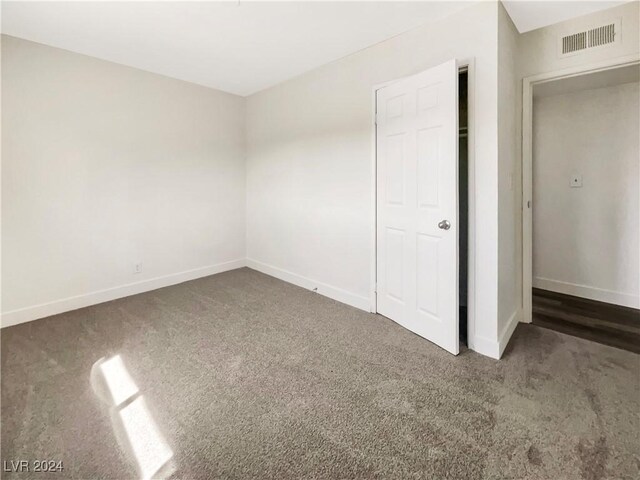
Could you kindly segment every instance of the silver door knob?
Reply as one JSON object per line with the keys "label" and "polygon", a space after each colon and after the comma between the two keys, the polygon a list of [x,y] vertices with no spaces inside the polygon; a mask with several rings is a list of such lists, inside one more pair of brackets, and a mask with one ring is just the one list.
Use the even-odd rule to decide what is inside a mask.
{"label": "silver door knob", "polygon": [[445,230],[449,230],[451,226],[450,222],[447,220],[443,220],[438,223],[438,227],[441,229]]}

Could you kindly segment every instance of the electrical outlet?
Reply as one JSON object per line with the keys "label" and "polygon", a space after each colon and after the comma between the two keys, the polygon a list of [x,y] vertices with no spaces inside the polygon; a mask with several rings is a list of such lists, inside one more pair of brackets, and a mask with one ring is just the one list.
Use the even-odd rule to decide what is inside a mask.
{"label": "electrical outlet", "polygon": [[578,188],[582,187],[583,183],[583,180],[582,175],[576,174],[575,174],[571,176],[570,185],[571,188]]}
{"label": "electrical outlet", "polygon": [[138,262],[134,264],[134,272],[132,273],[136,274],[141,273],[142,269],[142,262]]}

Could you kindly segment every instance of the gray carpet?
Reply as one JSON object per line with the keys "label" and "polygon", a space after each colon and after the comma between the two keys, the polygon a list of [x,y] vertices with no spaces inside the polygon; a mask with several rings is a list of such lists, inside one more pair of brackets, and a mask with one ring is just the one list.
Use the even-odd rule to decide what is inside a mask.
{"label": "gray carpet", "polygon": [[[519,325],[502,362],[465,350],[456,358],[385,318],[366,313],[248,269],[241,269],[2,330],[2,461],[30,460],[30,472],[3,474],[3,478],[135,478],[152,471],[165,478],[428,478],[639,479],[640,356],[533,326]],[[119,399],[114,397],[102,362],[121,359]],[[33,460],[62,460],[63,472],[46,474],[33,472]],[[146,436],[141,449],[139,435]]]}

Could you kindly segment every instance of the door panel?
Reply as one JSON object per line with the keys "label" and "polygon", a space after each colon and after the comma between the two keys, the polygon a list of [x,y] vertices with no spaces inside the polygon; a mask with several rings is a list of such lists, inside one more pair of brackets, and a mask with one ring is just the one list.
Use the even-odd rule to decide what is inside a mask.
{"label": "door panel", "polygon": [[[457,128],[457,66],[454,59],[446,63],[416,75],[401,80],[377,91],[377,298],[378,312],[455,354],[459,353],[458,330],[458,261]],[[445,219],[451,226],[443,230],[437,225]]]}
{"label": "door panel", "polygon": [[438,173],[440,169],[438,164],[440,159],[439,148],[440,126],[434,128],[418,130],[417,134],[418,182],[417,186],[418,190],[418,207],[438,207],[438,202],[439,180]]}
{"label": "door panel", "polygon": [[405,180],[404,175],[405,171],[404,166],[404,145],[405,141],[404,134],[396,134],[387,137],[386,147],[387,151],[385,156],[386,162],[387,182],[386,195],[387,205],[404,205]]}
{"label": "door panel", "polygon": [[405,232],[401,230],[392,228],[387,228],[386,245],[387,265],[388,265],[386,277],[387,293],[390,298],[404,305],[404,254]]}
{"label": "door panel", "polygon": [[438,271],[438,252],[440,239],[422,234],[418,234],[417,261],[417,305],[418,311],[437,318],[438,312],[438,276],[431,273]]}

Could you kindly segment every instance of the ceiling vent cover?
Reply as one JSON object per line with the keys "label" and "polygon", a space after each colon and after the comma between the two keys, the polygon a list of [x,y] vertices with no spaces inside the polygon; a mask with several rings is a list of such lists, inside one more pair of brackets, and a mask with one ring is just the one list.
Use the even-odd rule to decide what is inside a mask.
{"label": "ceiling vent cover", "polygon": [[575,55],[589,49],[600,47],[616,43],[619,41],[620,21],[618,20],[609,24],[599,26],[591,28],[578,32],[559,37],[559,56]]}

